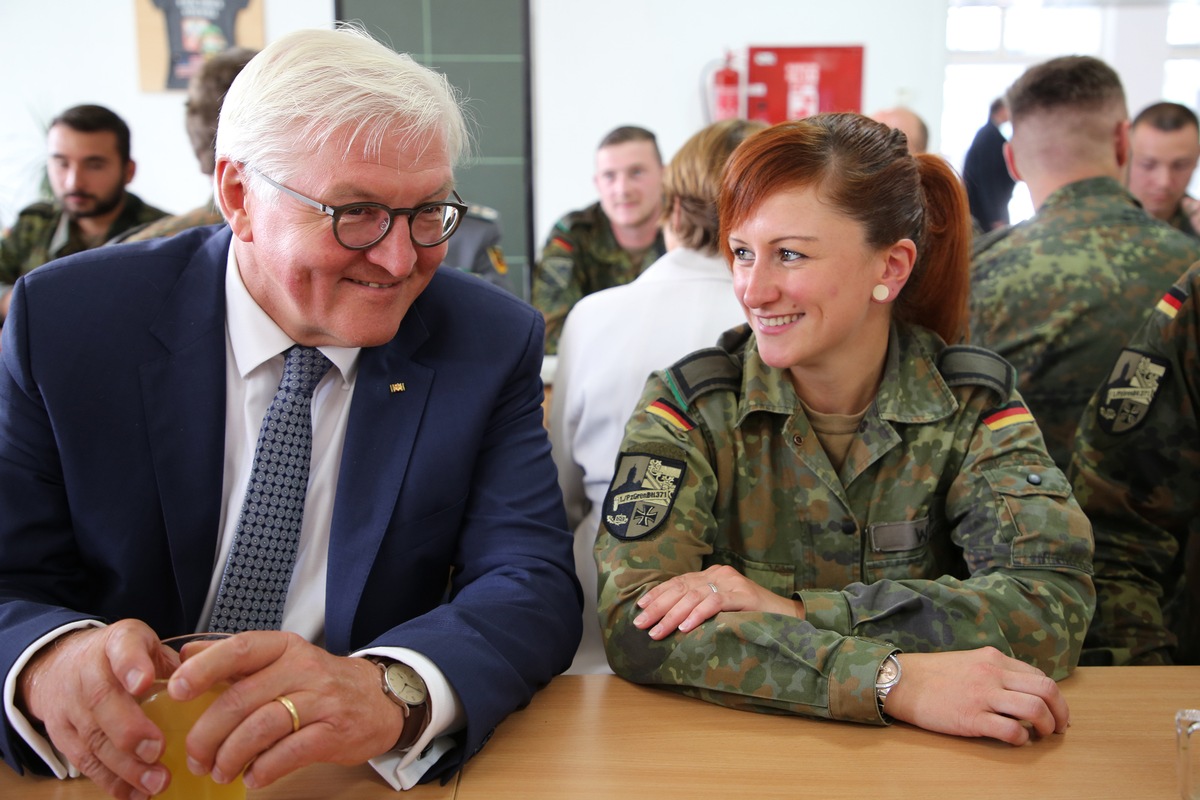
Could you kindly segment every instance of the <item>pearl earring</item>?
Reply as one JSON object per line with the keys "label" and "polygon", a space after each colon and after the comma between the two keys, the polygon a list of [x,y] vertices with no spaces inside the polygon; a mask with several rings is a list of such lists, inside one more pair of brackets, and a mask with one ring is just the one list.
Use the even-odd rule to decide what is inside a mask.
{"label": "pearl earring", "polygon": [[885,284],[877,284],[872,290],[872,297],[879,302],[885,302],[890,296],[890,290]]}

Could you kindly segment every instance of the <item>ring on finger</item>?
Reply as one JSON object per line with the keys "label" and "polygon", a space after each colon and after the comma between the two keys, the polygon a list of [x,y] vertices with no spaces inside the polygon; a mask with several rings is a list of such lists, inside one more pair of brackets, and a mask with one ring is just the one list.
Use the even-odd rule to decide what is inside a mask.
{"label": "ring on finger", "polygon": [[718,589],[716,585],[712,582],[708,582],[707,584],[708,586],[714,594],[718,593]]}
{"label": "ring on finger", "polygon": [[297,710],[293,702],[288,697],[282,695],[273,699],[283,705],[288,712],[291,718],[292,728],[292,733],[296,733],[300,730],[301,726],[299,715]]}

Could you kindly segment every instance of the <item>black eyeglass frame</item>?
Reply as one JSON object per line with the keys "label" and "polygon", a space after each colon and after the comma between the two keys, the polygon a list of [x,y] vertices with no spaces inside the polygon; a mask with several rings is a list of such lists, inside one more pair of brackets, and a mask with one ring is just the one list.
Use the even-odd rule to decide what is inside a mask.
{"label": "black eyeglass frame", "polygon": [[[342,247],[352,250],[366,250],[380,243],[391,232],[396,216],[405,216],[408,220],[410,240],[415,246],[428,248],[437,246],[448,240],[457,230],[468,208],[455,189],[451,191],[455,201],[445,200],[425,203],[413,208],[392,208],[380,203],[368,202],[359,202],[335,206],[328,205],[306,196],[274,180],[255,167],[248,168],[270,185],[282,192],[330,216],[332,220],[332,229],[335,239]],[[365,245],[351,245],[344,242],[338,232],[338,224],[340,216],[351,209],[367,208],[381,210],[387,213],[389,221],[387,227],[383,229],[377,239]],[[412,218],[420,212],[435,206],[449,206],[457,209],[457,215],[452,228],[442,236],[432,243],[426,243],[416,240],[413,233]]]}

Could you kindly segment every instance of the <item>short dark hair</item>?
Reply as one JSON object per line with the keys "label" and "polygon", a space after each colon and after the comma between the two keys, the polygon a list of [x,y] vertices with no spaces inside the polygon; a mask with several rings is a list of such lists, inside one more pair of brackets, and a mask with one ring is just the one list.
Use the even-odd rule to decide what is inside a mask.
{"label": "short dark hair", "polygon": [[1192,110],[1181,104],[1165,101],[1152,104],[1137,114],[1132,123],[1134,128],[1143,123],[1163,132],[1168,133],[1190,126],[1200,130],[1200,122]]}
{"label": "short dark hair", "polygon": [[192,146],[205,174],[213,174],[215,167],[215,142],[220,110],[225,96],[235,78],[258,51],[242,47],[233,47],[211,57],[204,62],[189,81],[188,96],[185,105],[185,124]]}
{"label": "short dark hair", "polygon": [[1002,110],[1006,108],[1007,105],[1004,97],[1002,96],[994,100],[989,108],[989,117],[994,116]]}
{"label": "short dark hair", "polygon": [[50,127],[61,124],[80,132],[91,133],[109,131],[115,134],[117,141],[117,150],[123,164],[127,164],[131,158],[131,137],[129,128],[122,118],[109,109],[99,105],[86,104],[68,108],[51,121]]}
{"label": "short dark hair", "polygon": [[599,145],[598,149],[630,142],[647,141],[652,144],[659,163],[663,163],[655,134],[647,129],[637,126],[621,126],[614,129],[604,136]]}
{"label": "short dark hair", "polygon": [[1125,109],[1125,95],[1119,76],[1111,67],[1101,60],[1090,56],[1063,56],[1032,66],[1008,88],[1006,99],[1014,125],[1025,116],[1046,111],[1073,110],[1085,112],[1097,112],[1118,104]]}

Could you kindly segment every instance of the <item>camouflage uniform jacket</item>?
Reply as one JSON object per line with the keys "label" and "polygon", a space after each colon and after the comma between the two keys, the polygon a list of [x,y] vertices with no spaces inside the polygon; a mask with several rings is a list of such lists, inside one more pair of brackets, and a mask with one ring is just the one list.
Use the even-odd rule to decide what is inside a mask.
{"label": "camouflage uniform jacket", "polygon": [[1078,499],[1094,525],[1097,609],[1085,646],[1083,664],[1127,664],[1200,663],[1200,609],[1194,608],[1200,583],[1200,423],[1197,406],[1200,396],[1200,263],[1172,286],[1117,360],[1107,382],[1100,387],[1083,416],[1076,440],[1070,474]]}
{"label": "camouflage uniform jacket", "polygon": [[[721,346],[734,356],[730,383],[702,394],[687,391],[686,359],[651,376],[626,433],[596,546],[600,582],[599,607],[609,660],[617,674],[635,682],[662,685],[727,706],[881,724],[874,684],[883,659],[893,652],[971,649],[991,645],[1062,679],[1076,663],[1093,607],[1090,529],[1063,476],[1046,454],[1039,430],[1020,402],[1006,364],[1007,392],[944,377],[937,365],[943,342],[926,330],[893,326],[882,383],[839,474],[834,472],[784,371],[764,366],[745,325],[726,334]],[[676,632],[658,643],[633,625],[638,597],[659,582],[717,564],[729,564],[763,587],[804,602],[807,619],[768,613],[722,612],[687,634]],[[657,510],[624,506],[621,491],[639,452],[652,456],[639,491],[651,497],[652,473],[674,498],[658,526],[630,540],[638,514]]]}
{"label": "camouflage uniform jacket", "polygon": [[544,314],[546,322],[546,354],[556,354],[558,341],[566,316],[575,303],[584,296],[603,289],[629,283],[665,253],[665,245],[660,231],[654,243],[637,264],[617,242],[609,221],[598,202],[585,209],[568,214],[557,222],[543,249],[542,256],[534,272],[531,284],[531,303]]}
{"label": "camouflage uniform jacket", "polygon": [[971,343],[997,352],[1017,368],[1020,391],[1043,431],[1050,454],[1064,472],[1070,463],[1071,441],[1087,402],[1106,376],[1108,368],[1163,290],[1200,256],[1200,243],[1150,217],[1127,191],[1111,178],[1093,178],[1075,182],[1051,194],[1033,218],[980,240],[974,254],[971,296]]}
{"label": "camouflage uniform jacket", "polygon": [[[13,226],[0,241],[0,296],[22,275],[51,260],[89,249],[75,225],[71,224],[58,203],[39,202],[29,206],[22,210]],[[130,229],[167,216],[167,212],[146,204],[134,194],[127,192],[124,208],[111,225],[106,237],[106,241]]]}
{"label": "camouflage uniform jacket", "polygon": [[1194,238],[1200,238],[1200,233],[1197,232],[1192,225],[1190,216],[1184,210],[1182,201],[1177,208],[1175,213],[1168,222],[1169,225]]}
{"label": "camouflage uniform jacket", "polygon": [[207,204],[196,208],[182,214],[166,217],[141,225],[112,238],[108,243],[134,242],[163,237],[168,237],[192,228],[224,223],[224,217],[211,199]]}

